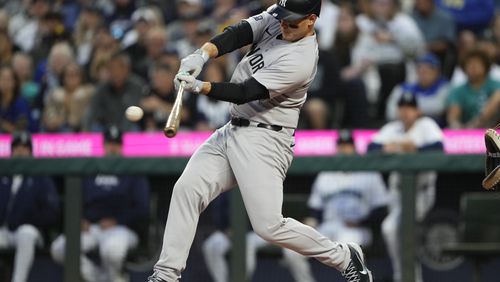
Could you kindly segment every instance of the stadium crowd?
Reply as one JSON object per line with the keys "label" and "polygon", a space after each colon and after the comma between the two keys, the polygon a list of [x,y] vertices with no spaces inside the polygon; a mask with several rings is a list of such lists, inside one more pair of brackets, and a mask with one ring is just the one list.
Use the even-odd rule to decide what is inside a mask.
{"label": "stadium crowd", "polygon": [[[114,125],[125,131],[149,131],[160,130],[172,106],[175,95],[172,80],[178,68],[180,59],[194,51],[199,45],[224,28],[273,4],[273,0],[242,1],[230,0],[77,0],[38,0],[10,1],[1,1],[0,18],[0,132],[7,133],[23,130],[34,132],[66,132],[101,131]],[[395,119],[397,98],[408,91],[416,96],[423,113],[435,119],[441,127],[459,128],[488,126],[497,122],[500,103],[500,17],[494,13],[499,1],[381,0],[333,1],[324,0],[317,28],[320,50],[318,72],[298,127],[310,129],[347,128],[378,128],[386,122]],[[212,130],[228,122],[227,103],[216,101],[204,96],[186,95],[182,126],[188,130]],[[205,81],[228,81],[238,59],[246,53],[246,49],[210,62],[202,75]],[[130,105],[140,105],[147,113],[139,123],[128,122],[122,113]]]}

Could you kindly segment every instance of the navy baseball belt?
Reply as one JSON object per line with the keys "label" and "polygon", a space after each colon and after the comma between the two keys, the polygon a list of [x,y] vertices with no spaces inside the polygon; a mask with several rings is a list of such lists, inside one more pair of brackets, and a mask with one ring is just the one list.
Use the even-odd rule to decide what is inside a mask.
{"label": "navy baseball belt", "polygon": [[275,131],[280,131],[284,128],[282,126],[266,124],[264,123],[259,123],[251,121],[247,119],[236,117],[232,117],[231,120],[231,124],[235,126],[245,127],[252,126],[250,125],[262,128],[264,128]]}

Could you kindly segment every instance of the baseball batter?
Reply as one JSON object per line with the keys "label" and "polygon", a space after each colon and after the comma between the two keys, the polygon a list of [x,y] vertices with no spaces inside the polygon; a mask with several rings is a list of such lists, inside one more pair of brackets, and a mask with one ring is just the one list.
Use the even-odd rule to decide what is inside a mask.
{"label": "baseball batter", "polygon": [[[231,122],[219,129],[194,153],[174,188],[164,235],[162,252],[149,282],[178,281],[185,267],[187,258],[195,233],[200,214],[215,197],[238,184],[253,230],[266,241],[292,250],[306,256],[315,258],[327,265],[338,269],[348,281],[366,282],[373,281],[371,273],[365,265],[361,248],[355,243],[333,242],[313,229],[291,218],[284,218],[281,210],[283,198],[283,181],[293,156],[294,133],[301,107],[305,101],[307,90],[315,76],[318,57],[318,48],[314,25],[320,13],[321,0],[281,0],[266,11],[228,27],[192,54],[183,59],[174,83],[185,82],[185,90],[198,94],[233,103],[230,112],[232,116]],[[206,61],[210,58],[218,57],[251,43],[251,48],[238,65],[229,83],[204,82],[196,79]]]}

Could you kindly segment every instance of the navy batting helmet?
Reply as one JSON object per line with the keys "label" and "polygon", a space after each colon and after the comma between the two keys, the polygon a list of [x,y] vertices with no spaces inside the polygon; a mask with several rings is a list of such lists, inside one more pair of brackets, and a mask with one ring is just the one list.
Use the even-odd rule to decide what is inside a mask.
{"label": "navy batting helmet", "polygon": [[305,17],[311,14],[316,14],[319,18],[321,7],[321,0],[278,0],[276,4],[270,7],[268,10],[269,13],[279,20],[284,20],[291,21],[300,19]]}

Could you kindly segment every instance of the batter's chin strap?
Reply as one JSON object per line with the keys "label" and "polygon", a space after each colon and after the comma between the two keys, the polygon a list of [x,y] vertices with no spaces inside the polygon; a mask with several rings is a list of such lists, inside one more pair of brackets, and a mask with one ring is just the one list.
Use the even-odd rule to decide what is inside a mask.
{"label": "batter's chin strap", "polygon": [[500,135],[496,132],[500,127],[500,123],[493,128],[487,129],[484,136],[485,140],[486,151],[485,172],[486,176],[482,183],[483,188],[487,190],[494,190],[500,188]]}

